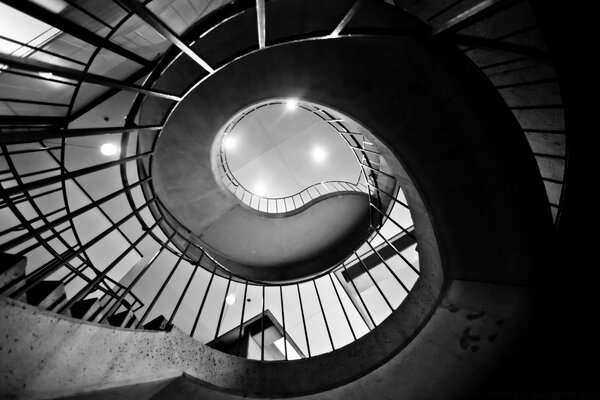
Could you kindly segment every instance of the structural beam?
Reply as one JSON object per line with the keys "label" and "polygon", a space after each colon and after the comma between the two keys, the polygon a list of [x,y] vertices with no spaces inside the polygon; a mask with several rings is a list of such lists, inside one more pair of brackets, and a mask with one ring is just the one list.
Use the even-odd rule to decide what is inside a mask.
{"label": "structural beam", "polygon": [[90,136],[117,133],[122,133],[140,131],[150,132],[162,129],[162,125],[147,125],[145,126],[117,127],[87,128],[77,129],[55,129],[21,130],[3,131],[0,127],[0,144],[10,144],[34,142],[50,139]]}
{"label": "structural beam", "polygon": [[116,166],[128,162],[144,158],[151,155],[153,152],[147,152],[141,154],[109,162],[96,165],[62,174],[52,176],[27,183],[22,185],[0,190],[0,195],[6,199],[7,199],[11,196],[43,187],[82,176]]}
{"label": "structural beam", "polygon": [[443,36],[456,44],[477,47],[497,51],[501,51],[523,56],[544,61],[550,61],[551,57],[547,51],[531,47],[503,41],[495,39],[490,39],[460,34],[450,34],[452,35]]}
{"label": "structural beam", "polygon": [[347,12],[339,23],[329,36],[330,37],[338,37],[340,33],[348,24],[355,15],[364,2],[364,0],[356,0],[355,2]]}
{"label": "structural beam", "polygon": [[0,118],[0,126],[22,126],[26,125],[30,126],[37,125],[60,125],[66,122],[65,117],[61,116],[36,116],[14,115],[2,115]]}
{"label": "structural beam", "polygon": [[257,24],[258,36],[259,48],[261,49],[265,48],[266,42],[266,30],[265,7],[265,0],[256,0]]}
{"label": "structural beam", "polygon": [[0,64],[5,64],[10,67],[28,71],[38,72],[49,72],[55,75],[63,78],[95,84],[122,90],[132,91],[175,101],[179,101],[182,99],[178,96],[163,92],[144,88],[140,86],[132,84],[128,84],[114,79],[69,68],[46,63],[38,60],[22,58],[4,54],[0,54]]}
{"label": "structural beam", "polygon": [[451,19],[433,33],[434,36],[454,33],[492,16],[516,3],[519,0],[485,0],[466,11]]}
{"label": "structural beam", "polygon": [[150,61],[108,40],[85,28],[80,25],[52,12],[47,9],[27,0],[0,0],[3,3],[11,7],[35,18],[85,42],[95,46],[107,49],[119,55],[143,65],[147,65]]}
{"label": "structural beam", "polygon": [[174,31],[141,3],[136,0],[115,0],[119,3],[136,14],[146,23],[161,35],[170,41],[183,52],[203,68],[209,73],[213,73],[214,69],[207,63],[185,43],[180,38]]}

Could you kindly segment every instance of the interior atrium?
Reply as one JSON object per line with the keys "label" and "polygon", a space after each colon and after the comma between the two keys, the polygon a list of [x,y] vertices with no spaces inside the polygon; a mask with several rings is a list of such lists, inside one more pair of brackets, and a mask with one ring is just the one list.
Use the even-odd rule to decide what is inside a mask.
{"label": "interior atrium", "polygon": [[583,368],[582,354],[595,358],[594,333],[576,331],[562,321],[568,314],[578,326],[594,304],[594,271],[584,260],[574,221],[583,216],[578,201],[583,125],[583,73],[573,73],[578,30],[569,25],[569,9],[547,0],[513,0],[0,0],[0,398],[234,399],[248,398],[363,399],[568,398],[543,396],[596,390],[594,370]]}

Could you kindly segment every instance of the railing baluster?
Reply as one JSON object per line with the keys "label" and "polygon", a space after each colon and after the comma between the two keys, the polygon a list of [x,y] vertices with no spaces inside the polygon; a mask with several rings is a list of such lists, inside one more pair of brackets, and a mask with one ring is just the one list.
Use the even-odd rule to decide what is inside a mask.
{"label": "railing baluster", "polygon": [[146,319],[167,285],[181,262],[184,256],[185,252],[187,252],[191,244],[189,241],[185,249],[180,255],[167,277],[162,284],[159,290],[146,310],[144,314],[137,324],[136,328],[142,327]]}
{"label": "railing baluster", "polygon": [[310,343],[309,342],[306,323],[303,306],[302,297],[300,291],[299,284],[296,284],[299,299],[301,312],[302,320],[305,335],[306,345],[307,343],[308,356],[311,357]]}
{"label": "railing baluster", "polygon": [[366,324],[369,330],[372,330],[371,326],[376,326],[376,325],[372,316],[362,297],[355,284],[354,281],[348,272],[344,262],[342,264],[343,268],[347,275],[349,280],[355,291],[360,301],[368,316],[371,323],[371,325],[367,324]]}
{"label": "railing baluster", "polygon": [[264,334],[265,330],[264,325],[265,305],[265,287],[263,284],[262,289],[262,306],[261,327],[261,361],[264,361]]}
{"label": "railing baluster", "polygon": [[352,334],[354,340],[356,340],[356,336],[353,328],[345,308],[342,302],[341,298],[333,280],[332,276],[332,272],[328,274],[335,292],[337,298],[346,320],[348,324]]}
{"label": "railing baluster", "polygon": [[183,291],[182,292],[175,307],[172,312],[170,317],[168,321],[168,325],[172,323],[179,308],[195,275],[195,274],[199,267],[202,258],[204,254],[202,253],[198,259],[197,263],[193,266],[193,269]]}
{"label": "railing baluster", "polygon": [[287,335],[285,318],[284,303],[282,286],[281,285],[279,286],[280,296],[281,309],[282,319],[283,330],[284,348],[284,358],[287,362],[288,358],[287,343]]}
{"label": "railing baluster", "polygon": [[316,292],[318,301],[325,324],[332,350],[335,350],[335,348],[329,326],[324,310],[318,288],[316,284],[316,280],[312,280]]}
{"label": "railing baluster", "polygon": [[190,336],[193,337],[201,314],[208,294],[210,290],[216,271],[217,267],[217,265],[215,264],[208,284],[205,292],[200,306],[197,314],[191,331]]}
{"label": "railing baluster", "polygon": [[224,312],[227,298],[232,278],[232,274],[230,273],[227,285],[223,299],[221,310],[219,316],[218,323],[216,328],[215,335],[213,340],[216,340],[218,336],[221,325]]}
{"label": "railing baluster", "polygon": [[355,250],[354,253],[357,257],[359,262],[374,284],[380,294],[392,312],[394,309],[381,289],[374,278],[373,277],[368,268],[364,263],[361,257],[359,257]]}
{"label": "railing baluster", "polygon": [[[239,329],[238,339],[237,346],[237,350],[236,352],[237,356],[240,356],[240,351],[242,339],[243,329],[245,311],[247,294],[248,285],[248,281],[246,281],[245,284],[243,301],[241,315]],[[244,356],[247,356],[247,352],[246,355]]]}

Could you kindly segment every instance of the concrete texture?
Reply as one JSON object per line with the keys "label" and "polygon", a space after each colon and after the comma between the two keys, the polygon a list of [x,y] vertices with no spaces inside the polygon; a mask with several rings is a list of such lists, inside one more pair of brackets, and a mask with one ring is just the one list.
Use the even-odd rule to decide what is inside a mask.
{"label": "concrete texture", "polygon": [[[0,253],[0,289],[20,278],[25,274],[25,272],[27,261],[25,257],[4,253]],[[21,286],[26,282],[23,281],[14,285],[15,289]]]}
{"label": "concrete texture", "polygon": [[[355,366],[364,367],[366,350],[378,353],[405,328],[388,319],[374,333],[342,349],[338,353],[292,362],[259,362],[230,356],[202,345],[176,329],[169,333],[126,330],[85,323],[54,315],[2,297],[1,333],[4,340],[0,367],[3,373],[0,398],[11,394],[12,398],[50,398],[90,393],[82,398],[103,398],[101,393],[119,399],[131,398],[133,392],[140,398],[184,398],[225,399],[247,397],[268,397],[321,398],[320,391],[328,388],[327,397],[333,399],[363,399],[375,392],[380,399],[399,399],[464,398],[486,385],[501,361],[498,357],[510,350],[525,332],[529,310],[522,305],[529,303],[529,289],[459,281],[449,282],[443,297],[428,323],[405,348],[380,366],[355,379],[343,380],[344,370]],[[184,373],[194,378],[170,383],[158,381],[179,376]],[[146,397],[145,393],[152,394],[161,387],[165,388],[154,397]],[[127,388],[121,387],[142,382],[152,382]],[[27,327],[29,333],[23,333],[23,327]]]}

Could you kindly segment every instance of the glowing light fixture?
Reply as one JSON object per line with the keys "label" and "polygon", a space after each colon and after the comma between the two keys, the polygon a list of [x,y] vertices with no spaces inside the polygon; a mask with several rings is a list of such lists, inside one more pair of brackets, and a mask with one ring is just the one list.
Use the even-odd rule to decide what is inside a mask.
{"label": "glowing light fixture", "polygon": [[298,101],[295,99],[289,99],[285,101],[286,107],[286,109],[291,111],[295,110],[298,106]]}
{"label": "glowing light fixture", "polygon": [[236,296],[233,294],[229,294],[226,298],[225,300],[228,305],[233,305],[236,301]]}
{"label": "glowing light fixture", "polygon": [[38,72],[38,75],[43,78],[48,79],[49,79],[53,77],[53,73],[51,72]]}
{"label": "glowing light fixture", "polygon": [[321,147],[315,147],[312,151],[312,157],[314,161],[318,163],[322,163],[327,157],[327,152]]}
{"label": "glowing light fixture", "polygon": [[112,143],[104,143],[100,148],[100,150],[103,155],[110,156],[115,154],[119,151],[119,147]]}
{"label": "glowing light fixture", "polygon": [[236,138],[229,135],[228,135],[223,138],[223,147],[227,150],[232,150],[236,147],[237,141],[237,139]]}
{"label": "glowing light fixture", "polygon": [[259,195],[257,196],[262,196],[265,194],[266,190],[266,188],[264,184],[260,182],[259,182],[254,185],[254,194]]}

